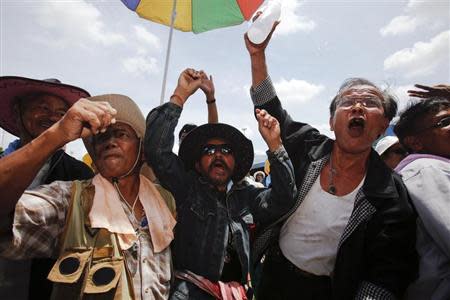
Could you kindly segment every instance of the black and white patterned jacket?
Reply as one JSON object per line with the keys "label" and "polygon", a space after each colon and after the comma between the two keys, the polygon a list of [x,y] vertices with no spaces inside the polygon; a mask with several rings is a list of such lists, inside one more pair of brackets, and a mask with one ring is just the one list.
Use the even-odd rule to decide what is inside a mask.
{"label": "black and white patterned jacket", "polygon": [[[369,158],[366,178],[356,197],[353,211],[339,243],[335,266],[331,276],[333,299],[394,299],[402,296],[409,282],[413,281],[417,271],[417,258],[415,250],[415,214],[410,204],[406,188],[398,175],[392,172],[381,160],[373,149]],[[285,215],[258,236],[253,246],[253,261],[257,262],[268,248],[278,241],[279,232],[284,222],[298,208],[328,160],[333,146],[333,140],[321,134],[314,128],[307,124],[293,121],[289,115],[282,107],[269,77],[251,92],[255,107],[264,109],[279,120],[281,126],[283,143],[293,163],[299,195],[295,206]]]}

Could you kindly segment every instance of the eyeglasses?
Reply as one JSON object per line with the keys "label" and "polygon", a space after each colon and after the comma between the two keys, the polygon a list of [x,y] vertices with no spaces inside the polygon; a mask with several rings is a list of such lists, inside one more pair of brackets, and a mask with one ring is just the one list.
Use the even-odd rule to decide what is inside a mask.
{"label": "eyeglasses", "polygon": [[362,105],[364,107],[370,109],[377,108],[381,108],[382,104],[381,100],[377,97],[355,97],[343,96],[337,104],[338,107],[346,108],[350,108],[354,106],[358,103]]}
{"label": "eyeglasses", "polygon": [[422,132],[431,129],[439,128],[443,128],[450,125],[450,116],[447,116],[443,118],[438,122],[437,123],[419,130],[419,132]]}
{"label": "eyeglasses", "polygon": [[212,144],[208,144],[204,146],[202,150],[202,155],[206,155],[211,156],[215,154],[218,150],[221,154],[226,155],[231,155],[233,152],[231,146],[227,144],[222,144],[218,145]]}

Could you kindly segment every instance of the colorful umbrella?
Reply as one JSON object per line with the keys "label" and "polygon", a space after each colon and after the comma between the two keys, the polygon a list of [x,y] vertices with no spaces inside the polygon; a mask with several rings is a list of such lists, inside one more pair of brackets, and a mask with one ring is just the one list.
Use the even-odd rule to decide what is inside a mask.
{"label": "colorful umbrella", "polygon": [[264,0],[161,0],[121,0],[129,9],[136,12],[140,17],[165,25],[170,26],[170,30],[161,95],[161,103],[163,103],[167,73],[169,61],[173,28],[189,32],[199,33],[218,28],[237,25],[249,19]]}
{"label": "colorful umbrella", "polygon": [[174,6],[176,5],[176,18],[173,27],[182,31],[199,33],[218,28],[241,24],[244,20],[248,20],[264,0],[177,0],[175,4],[168,0],[121,0],[129,9],[136,12],[140,17],[162,24],[171,26],[171,18]]}

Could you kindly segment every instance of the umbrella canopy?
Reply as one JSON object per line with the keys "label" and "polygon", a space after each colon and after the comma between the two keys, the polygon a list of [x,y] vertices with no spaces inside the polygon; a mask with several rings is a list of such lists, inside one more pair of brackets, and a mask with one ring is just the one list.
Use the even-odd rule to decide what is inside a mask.
{"label": "umbrella canopy", "polygon": [[[176,17],[173,26],[177,29],[182,31],[199,33],[218,28],[241,24],[245,20],[249,19],[264,0],[176,0]],[[140,17],[165,25],[170,26],[174,3],[169,0],[121,0],[129,9],[136,12]]]}

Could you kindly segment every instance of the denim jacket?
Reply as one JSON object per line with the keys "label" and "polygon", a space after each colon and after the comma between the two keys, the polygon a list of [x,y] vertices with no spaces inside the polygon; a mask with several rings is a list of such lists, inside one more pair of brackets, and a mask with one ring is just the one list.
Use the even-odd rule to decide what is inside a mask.
{"label": "denim jacket", "polygon": [[174,131],[181,113],[182,108],[172,103],[167,103],[152,110],[148,116],[144,147],[146,159],[152,167],[161,184],[174,195],[177,206],[177,221],[173,249],[175,270],[189,270],[212,281],[219,281],[224,263],[224,258],[230,227],[233,240],[233,245],[238,255],[242,270],[241,282],[247,282],[250,266],[250,233],[249,228],[253,226],[265,226],[289,211],[295,202],[296,188],[292,164],[283,147],[274,152],[268,152],[272,177],[272,188],[257,188],[248,184],[245,180],[236,183],[227,191],[225,201],[220,201],[219,192],[195,171],[191,170],[186,170],[181,159],[172,152],[174,140]]}

